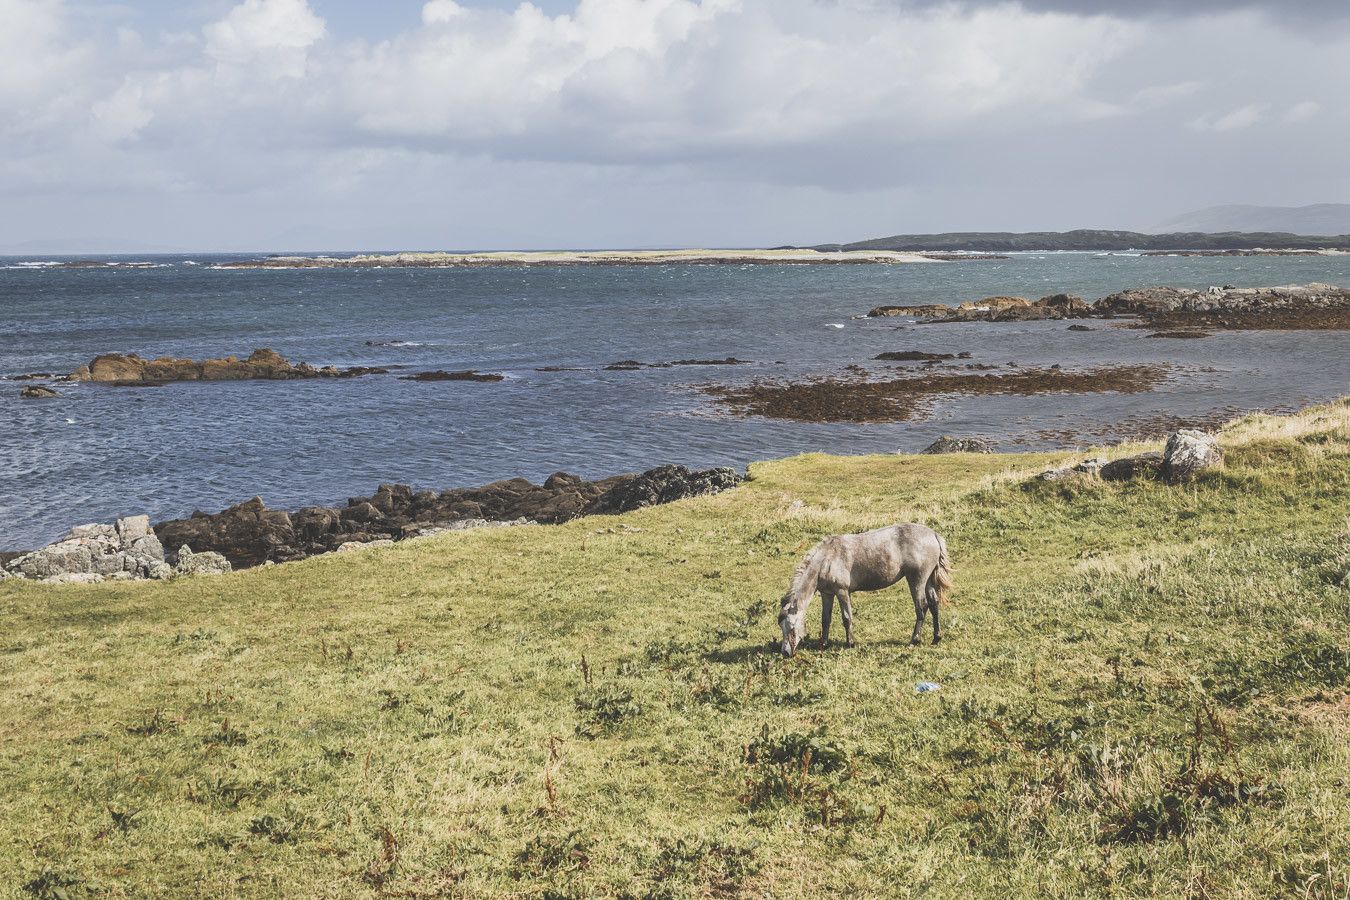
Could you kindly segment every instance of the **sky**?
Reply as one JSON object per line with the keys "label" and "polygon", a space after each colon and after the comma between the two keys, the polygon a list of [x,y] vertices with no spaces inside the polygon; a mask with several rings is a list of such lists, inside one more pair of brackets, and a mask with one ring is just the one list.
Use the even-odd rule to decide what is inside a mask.
{"label": "sky", "polygon": [[1350,201],[1350,4],[1344,0],[964,0],[381,0],[0,0],[0,249],[192,251],[757,246],[845,241],[908,232],[1146,227],[1192,209],[1230,203],[1289,205]]}

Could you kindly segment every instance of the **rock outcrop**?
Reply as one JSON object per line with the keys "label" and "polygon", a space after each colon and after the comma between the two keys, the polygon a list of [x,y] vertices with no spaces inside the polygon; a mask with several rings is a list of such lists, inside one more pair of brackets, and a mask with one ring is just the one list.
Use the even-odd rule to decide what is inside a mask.
{"label": "rock outcrop", "polygon": [[1160,470],[1163,477],[1171,485],[1190,479],[1203,470],[1223,466],[1223,451],[1212,436],[1198,430],[1184,429],[1170,435],[1164,450]]}
{"label": "rock outcrop", "polygon": [[115,524],[88,524],[75,527],[59,540],[43,548],[10,560],[5,567],[11,575],[40,580],[60,580],[68,582],[89,582],[107,579],[164,578],[171,574],[161,543],[152,529],[147,515],[118,519]]}
{"label": "rock outcrop", "polygon": [[405,376],[401,376],[400,380],[423,382],[456,381],[483,382],[502,382],[506,376],[498,373],[481,373],[473,370],[449,372],[442,370],[436,370]]}
{"label": "rock outcrop", "polygon": [[971,453],[990,454],[995,452],[993,443],[979,438],[955,438],[943,436],[920,452],[929,455],[956,453]]}
{"label": "rock outcrop", "polygon": [[176,575],[189,577],[227,574],[232,571],[231,563],[220,553],[208,551],[198,553],[193,551],[190,547],[185,545],[179,549],[174,570]]}
{"label": "rock outcrop", "polygon": [[167,546],[188,546],[195,552],[212,551],[222,554],[238,569],[270,562],[288,562],[336,550],[344,544],[403,539],[465,527],[464,523],[560,523],[588,514],[621,512],[734,487],[742,478],[730,468],[693,472],[681,466],[662,466],[644,473],[591,481],[566,473],[554,473],[541,486],[519,477],[475,488],[417,492],[407,485],[382,484],[373,496],[350,498],[344,508],[309,506],[291,513],[268,509],[258,497],[215,514],[195,513],[190,518],[159,523],[154,530]]}
{"label": "rock outcrop", "polygon": [[1164,454],[1158,451],[1151,451],[1145,453],[1112,461],[1104,465],[1099,473],[1104,481],[1126,481],[1144,477],[1150,478],[1158,476]]}
{"label": "rock outcrop", "polygon": [[20,397],[26,399],[45,399],[59,397],[59,392],[44,386],[36,385],[23,388],[20,393]]}
{"label": "rock outcrop", "polygon": [[293,364],[271,349],[257,349],[244,361],[232,356],[221,359],[197,360],[167,357],[146,360],[135,354],[102,354],[70,374],[70,380],[114,384],[162,383],[188,381],[267,380],[293,380],[326,377],[354,377],[371,374],[384,374],[388,370],[369,367],[355,367],[343,370],[330,366],[316,368],[306,363]]}

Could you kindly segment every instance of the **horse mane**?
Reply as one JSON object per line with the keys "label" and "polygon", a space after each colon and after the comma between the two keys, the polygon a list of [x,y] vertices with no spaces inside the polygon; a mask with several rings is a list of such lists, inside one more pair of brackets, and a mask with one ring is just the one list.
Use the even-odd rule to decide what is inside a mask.
{"label": "horse mane", "polygon": [[795,615],[800,609],[802,600],[809,597],[815,590],[823,557],[825,552],[825,542],[821,542],[811,549],[801,560],[794,571],[789,589],[782,599],[781,611]]}

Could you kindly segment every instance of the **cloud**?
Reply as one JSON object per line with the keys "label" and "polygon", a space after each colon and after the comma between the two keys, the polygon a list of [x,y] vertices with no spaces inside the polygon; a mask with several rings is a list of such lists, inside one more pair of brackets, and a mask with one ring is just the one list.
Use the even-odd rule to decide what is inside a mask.
{"label": "cloud", "polygon": [[[1162,22],[1168,4],[1050,0],[990,3],[881,0],[575,0],[560,14],[526,2],[507,8],[462,0],[428,0],[400,32],[378,41],[343,37],[329,31],[320,0],[236,0],[193,29],[168,34],[96,0],[101,15],[78,15],[61,0],[0,0],[0,197],[48,197],[60,204],[122,192],[139,208],[159,196],[167,206],[199,198],[268,198],[284,189],[297,207],[319,208],[344,197],[361,210],[377,191],[404,197],[509,195],[508,186],[572,178],[574,191],[558,189],[558,210],[595,191],[595,204],[629,186],[676,205],[736,198],[768,208],[763,191],[795,192],[824,209],[855,208],[863,220],[898,195],[941,222],[953,203],[976,204],[963,223],[975,228],[1014,215],[1008,196],[1032,211],[1091,205],[1097,222],[1140,202],[1162,168],[1198,196],[1168,196],[1134,221],[1153,221],[1182,207],[1232,201],[1223,188],[1289,151],[1269,139],[1271,122],[1301,122],[1301,166],[1279,169],[1326,192],[1345,182],[1331,148],[1344,145],[1350,126],[1335,86],[1346,82],[1350,39],[1271,27],[1251,3],[1210,3]],[[1296,59],[1299,64],[1276,67],[1234,64],[1251,59]],[[1215,134],[1224,134],[1227,164],[1212,160]],[[1110,185],[1085,173],[1111,169]]]}
{"label": "cloud", "polygon": [[1297,103],[1290,107],[1285,114],[1285,121],[1292,123],[1304,122],[1316,116],[1323,109],[1317,101],[1306,100]]}
{"label": "cloud", "polygon": [[1255,103],[1242,106],[1216,118],[1203,116],[1193,121],[1192,126],[1196,131],[1219,132],[1229,132],[1251,127],[1265,118],[1270,105],[1262,103]]}
{"label": "cloud", "polygon": [[308,49],[326,35],[325,23],[310,8],[305,0],[246,0],[233,8],[223,19],[212,23],[205,28],[205,54],[225,66],[261,66],[267,71],[279,76],[297,78],[305,74]]}

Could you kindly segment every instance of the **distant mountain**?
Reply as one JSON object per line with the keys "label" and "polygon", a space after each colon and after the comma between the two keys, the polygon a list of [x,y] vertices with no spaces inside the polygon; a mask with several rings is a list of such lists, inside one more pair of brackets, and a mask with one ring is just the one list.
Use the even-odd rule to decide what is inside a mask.
{"label": "distant mountain", "polygon": [[1149,230],[1153,232],[1224,232],[1231,231],[1254,232],[1288,232],[1303,235],[1339,235],[1350,233],[1350,204],[1325,203],[1298,207],[1235,205],[1216,206],[1184,214],[1159,224]]}
{"label": "distant mountain", "polygon": [[896,235],[851,243],[819,245],[813,249],[822,250],[968,251],[979,252],[1043,251],[1209,250],[1350,248],[1350,228],[1346,233],[1335,236],[1312,236],[1287,233],[1249,232],[1147,234],[1138,232],[1103,230],[1077,230],[1065,232],[972,232]]}

